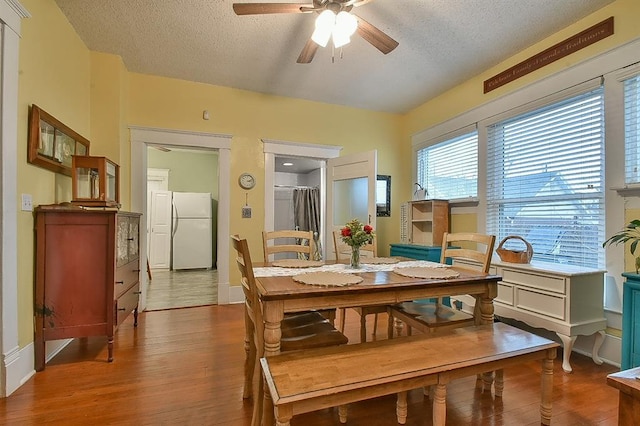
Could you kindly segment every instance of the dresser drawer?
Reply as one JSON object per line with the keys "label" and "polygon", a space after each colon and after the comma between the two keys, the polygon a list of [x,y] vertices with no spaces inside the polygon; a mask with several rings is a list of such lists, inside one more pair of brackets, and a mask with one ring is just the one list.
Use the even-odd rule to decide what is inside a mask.
{"label": "dresser drawer", "polygon": [[137,259],[116,269],[116,276],[114,293],[116,298],[118,297],[130,288],[132,284],[133,284],[139,281],[139,263],[138,259]]}
{"label": "dresser drawer", "polygon": [[513,306],[514,304],[514,289],[513,285],[508,284],[499,282],[497,288],[497,296],[495,299],[495,301],[502,303],[506,305]]}
{"label": "dresser drawer", "polygon": [[124,321],[127,317],[138,305],[140,288],[139,283],[137,283],[123,294],[115,300],[116,320],[116,325],[118,325]]}
{"label": "dresser drawer", "polygon": [[565,306],[566,298],[561,296],[533,291],[521,288],[516,288],[516,306],[520,309],[535,312],[544,316],[556,318],[560,320],[565,320]]}
{"label": "dresser drawer", "polygon": [[513,270],[506,268],[502,268],[498,272],[504,282],[508,282],[519,285],[523,285],[557,293],[564,294],[566,293],[565,284],[565,278],[557,277],[546,275],[541,275],[529,272],[524,272]]}

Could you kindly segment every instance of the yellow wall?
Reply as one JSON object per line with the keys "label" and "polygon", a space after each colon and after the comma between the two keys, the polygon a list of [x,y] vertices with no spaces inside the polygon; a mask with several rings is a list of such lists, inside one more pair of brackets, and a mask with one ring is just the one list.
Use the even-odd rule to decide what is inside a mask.
{"label": "yellow wall", "polygon": [[[36,104],[75,131],[91,141],[90,122],[90,53],[61,12],[53,0],[22,0],[23,4],[33,17],[22,21],[22,35],[20,43],[19,73],[17,186],[18,198],[23,193],[32,194],[34,205],[69,201],[71,197],[70,178],[27,163],[27,128],[29,106]],[[19,211],[17,215],[18,259],[18,312],[19,318],[18,331],[20,348],[33,341],[33,249],[33,213]]]}
{"label": "yellow wall", "polygon": [[[407,165],[402,158],[400,117],[396,115],[362,110],[295,99],[272,96],[228,88],[153,76],[131,73],[130,78],[130,106],[129,123],[136,126],[156,127],[228,134],[233,136],[231,154],[231,182],[235,185],[236,177],[246,171],[257,177],[258,183],[249,193],[249,203],[254,211],[251,219],[240,219],[241,208],[245,203],[245,192],[232,188],[230,225],[232,233],[239,233],[248,239],[251,251],[258,254],[262,252],[261,233],[264,226],[264,155],[261,139],[268,139],[343,146],[342,155],[374,149],[378,149],[378,173],[392,175],[392,182],[397,186],[401,181],[400,177]],[[392,195],[393,211],[391,218],[377,218],[377,232],[380,237],[379,246],[382,253],[388,253],[388,244],[399,239],[399,204],[403,199]],[[231,268],[231,284],[239,283],[235,268]],[[211,120],[202,120],[202,112],[209,109]]]}

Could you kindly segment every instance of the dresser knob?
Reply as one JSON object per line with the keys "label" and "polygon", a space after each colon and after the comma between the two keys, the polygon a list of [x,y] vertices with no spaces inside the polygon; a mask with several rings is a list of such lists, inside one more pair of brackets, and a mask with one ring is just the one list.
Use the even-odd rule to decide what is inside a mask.
{"label": "dresser knob", "polygon": [[124,284],[124,281],[116,281],[116,284],[120,284],[120,285]]}
{"label": "dresser knob", "polygon": [[126,308],[118,308],[118,311],[126,311]]}

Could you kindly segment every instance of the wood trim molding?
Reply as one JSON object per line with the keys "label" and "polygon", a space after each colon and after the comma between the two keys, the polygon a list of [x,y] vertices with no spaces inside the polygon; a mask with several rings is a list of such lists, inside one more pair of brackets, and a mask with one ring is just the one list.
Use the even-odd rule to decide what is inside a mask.
{"label": "wood trim molding", "polygon": [[545,66],[588,46],[609,36],[614,33],[614,17],[611,17],[575,35],[570,37],[527,59],[492,77],[484,81],[484,92],[485,94],[493,90]]}

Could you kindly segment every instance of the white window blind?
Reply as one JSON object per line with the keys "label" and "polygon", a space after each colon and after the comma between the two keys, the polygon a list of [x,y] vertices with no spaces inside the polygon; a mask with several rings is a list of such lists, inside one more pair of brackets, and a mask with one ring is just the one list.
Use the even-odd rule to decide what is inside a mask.
{"label": "white window blind", "polygon": [[477,130],[416,151],[417,153],[417,182],[427,190],[427,198],[452,200],[477,196],[478,166],[478,135]]}
{"label": "white window blind", "polygon": [[[496,235],[499,241],[510,235],[520,235],[532,244],[536,260],[582,266],[601,267],[605,264],[601,245],[604,240],[604,114],[603,87],[599,88],[493,124],[488,127],[487,192],[487,231]],[[518,240],[509,240],[513,245],[507,248],[523,248]]]}
{"label": "white window blind", "polygon": [[640,183],[640,86],[640,75],[635,76],[624,80],[624,120],[625,154],[625,180],[626,184],[635,184]]}

